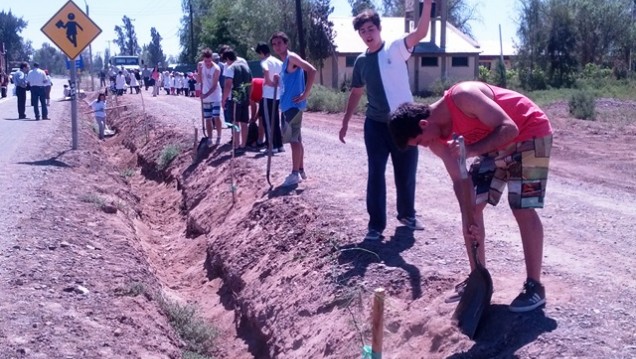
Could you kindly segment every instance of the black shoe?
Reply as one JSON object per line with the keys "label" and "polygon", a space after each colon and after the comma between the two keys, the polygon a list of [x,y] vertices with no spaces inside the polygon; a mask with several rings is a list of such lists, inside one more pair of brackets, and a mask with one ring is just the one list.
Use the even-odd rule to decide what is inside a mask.
{"label": "black shoe", "polygon": [[28,117],[24,115],[25,116],[19,116],[18,120],[19,119],[25,119]]}
{"label": "black shoe", "polygon": [[509,310],[513,312],[528,312],[546,303],[545,289],[542,284],[529,278],[525,282],[522,291],[513,301],[509,306]]}

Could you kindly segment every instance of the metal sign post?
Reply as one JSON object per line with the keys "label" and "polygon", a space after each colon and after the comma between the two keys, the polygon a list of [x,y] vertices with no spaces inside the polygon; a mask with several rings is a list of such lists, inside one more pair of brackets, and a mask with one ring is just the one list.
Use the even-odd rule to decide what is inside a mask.
{"label": "metal sign post", "polygon": [[71,114],[72,136],[72,149],[75,150],[78,148],[78,135],[77,112],[77,101],[76,78],[76,66],[70,66],[70,86],[71,108]]}
{"label": "metal sign post", "polygon": [[78,147],[77,103],[77,96],[78,92],[76,79],[77,73],[76,65],[74,61],[81,53],[102,31],[73,1],[69,0],[40,30],[50,39],[74,62],[69,68],[70,74],[70,79],[72,126],[72,147],[75,151]]}

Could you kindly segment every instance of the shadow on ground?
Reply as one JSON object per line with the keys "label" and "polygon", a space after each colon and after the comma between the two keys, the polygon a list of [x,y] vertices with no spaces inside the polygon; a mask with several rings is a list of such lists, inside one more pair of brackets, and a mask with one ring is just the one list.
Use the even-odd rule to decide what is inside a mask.
{"label": "shadow on ground", "polygon": [[449,359],[504,358],[517,358],[514,352],[536,340],[541,334],[553,331],[557,328],[557,322],[553,319],[546,316],[542,308],[526,313],[516,313],[510,312],[507,305],[491,305],[487,310],[478,327],[474,345],[468,351],[447,357]]}
{"label": "shadow on ground", "polygon": [[415,265],[408,263],[402,258],[401,253],[412,247],[415,242],[412,230],[402,226],[397,228],[394,235],[387,241],[371,241],[365,240],[359,243],[339,247],[340,254],[338,258],[338,264],[341,265],[349,263],[353,265],[350,269],[338,276],[338,283],[346,282],[353,277],[363,277],[369,265],[373,263],[382,263],[388,267],[400,268],[407,272],[409,278],[414,299],[421,297],[422,293],[421,284],[421,274],[419,270]]}

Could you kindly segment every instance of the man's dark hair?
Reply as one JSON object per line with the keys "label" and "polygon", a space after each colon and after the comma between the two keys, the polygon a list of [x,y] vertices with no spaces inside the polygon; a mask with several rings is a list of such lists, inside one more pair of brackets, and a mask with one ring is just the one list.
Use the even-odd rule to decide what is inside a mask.
{"label": "man's dark hair", "polygon": [[259,42],[255,48],[256,49],[254,49],[256,53],[264,55],[270,55],[270,51],[269,47],[266,43],[260,42]]}
{"label": "man's dark hair", "polygon": [[20,65],[20,70],[21,70],[28,67],[28,63],[26,62],[22,62]]}
{"label": "man's dark hair", "polygon": [[219,45],[217,52],[222,59],[222,57],[223,53],[229,50],[232,50],[232,47],[228,45],[224,44],[223,45]]}
{"label": "man's dark hair", "polygon": [[235,50],[230,49],[225,51],[224,51],[222,55],[221,56],[222,61],[236,61],[237,59],[237,57],[234,51]]}
{"label": "man's dark hair", "polygon": [[289,40],[288,36],[284,33],[284,32],[280,31],[275,33],[271,36],[269,43],[272,44],[272,41],[277,38],[281,39],[285,44],[288,44]]}
{"label": "man's dark hair", "polygon": [[212,58],[212,56],[213,54],[211,49],[209,48],[205,48],[202,52],[202,58]]}
{"label": "man's dark hair", "polygon": [[367,22],[372,22],[376,27],[380,28],[381,21],[379,16],[374,10],[368,9],[361,13],[356,16],[353,21],[354,30],[357,31]]}
{"label": "man's dark hair", "polygon": [[413,102],[411,103],[404,103],[397,108],[390,116],[389,129],[394,142],[399,149],[404,150],[408,148],[408,141],[422,133],[419,123],[422,120],[427,119],[430,115],[430,110],[428,105]]}

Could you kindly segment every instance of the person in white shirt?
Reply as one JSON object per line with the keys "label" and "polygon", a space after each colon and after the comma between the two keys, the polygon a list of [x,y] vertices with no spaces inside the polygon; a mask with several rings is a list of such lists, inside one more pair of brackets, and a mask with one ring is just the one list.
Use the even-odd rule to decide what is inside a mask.
{"label": "person in white shirt", "polygon": [[140,89],[139,80],[137,79],[137,75],[138,75],[137,71],[135,71],[130,74],[130,82],[131,94],[133,93],[132,90],[134,89],[136,94],[138,94],[140,93]]}
{"label": "person in white shirt", "polygon": [[198,81],[201,85],[201,97],[203,117],[205,119],[208,138],[208,145],[210,148],[213,144],[212,139],[212,122],[214,121],[217,134],[215,145],[220,145],[221,140],[222,124],[220,119],[221,103],[221,97],[222,91],[219,83],[220,69],[218,65],[212,60],[212,52],[208,47],[202,51],[202,61],[198,63],[197,69]]}
{"label": "person in white shirt", "polygon": [[99,131],[99,139],[104,141],[105,137],[104,133],[105,131],[105,125],[106,113],[105,111],[106,107],[106,103],[105,96],[102,92],[98,96],[97,100],[93,101],[90,106],[91,106],[95,114],[95,118],[98,125]]}
{"label": "person in white shirt", "polygon": [[166,92],[166,95],[170,95],[170,84],[171,80],[169,71],[165,71],[164,70],[162,80],[163,78],[163,87]]}
{"label": "person in white shirt", "polygon": [[117,75],[115,81],[115,88],[118,96],[120,96],[124,94],[126,83],[125,77],[123,71],[120,70]]}
{"label": "person in white shirt", "polygon": [[33,69],[28,73],[27,78],[27,82],[29,83],[31,90],[31,102],[33,106],[36,120],[40,120],[40,113],[38,103],[38,101],[42,108],[42,117],[44,120],[48,120],[48,110],[47,106],[46,99],[45,87],[47,83],[47,76],[45,72],[39,68],[39,63],[33,63]]}
{"label": "person in white shirt", "polygon": [[[265,132],[267,137],[267,141],[272,141],[272,149],[280,152],[284,152],[281,134],[280,123],[280,118],[278,109],[280,96],[282,92],[281,84],[279,82],[277,91],[273,90],[276,86],[274,79],[275,75],[279,75],[282,69],[283,62],[271,55],[269,46],[265,43],[258,43],[255,50],[261,59],[261,66],[263,70],[263,76],[264,80],[263,87],[263,96],[259,105],[259,110],[261,118],[265,119]],[[273,134],[272,139],[269,138],[269,124],[272,124]],[[275,116],[271,117],[273,108]],[[276,98],[273,97],[276,92]]]}

